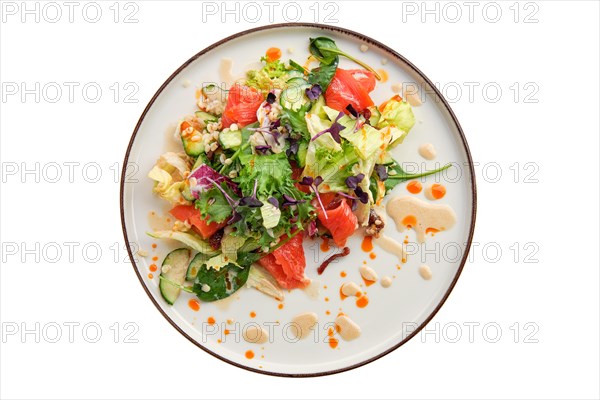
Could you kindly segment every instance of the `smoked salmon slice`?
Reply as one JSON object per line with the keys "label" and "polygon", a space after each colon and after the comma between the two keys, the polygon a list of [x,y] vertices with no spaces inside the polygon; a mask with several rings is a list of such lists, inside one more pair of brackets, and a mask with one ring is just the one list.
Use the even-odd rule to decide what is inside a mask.
{"label": "smoked salmon slice", "polygon": [[339,247],[344,247],[348,238],[355,232],[357,225],[357,218],[353,213],[347,201],[343,200],[339,202],[334,201],[327,205],[325,205],[327,218],[325,216],[325,212],[319,207],[317,207],[318,213],[318,218],[322,225],[330,231],[334,242]]}
{"label": "smoked salmon slice", "polygon": [[[311,281],[304,276],[304,272],[306,265],[304,250],[302,244],[303,240],[302,233],[299,233],[282,246],[259,260],[259,264],[265,268],[277,281],[282,288],[289,289],[302,288],[308,285],[308,283]],[[283,235],[282,240],[287,238]]]}

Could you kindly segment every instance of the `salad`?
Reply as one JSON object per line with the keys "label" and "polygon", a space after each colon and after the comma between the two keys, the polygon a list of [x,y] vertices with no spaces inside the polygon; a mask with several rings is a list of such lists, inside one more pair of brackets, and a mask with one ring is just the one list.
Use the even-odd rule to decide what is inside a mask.
{"label": "salad", "polygon": [[[159,285],[162,296],[170,305],[174,303],[182,291],[193,293],[202,301],[210,302],[226,298],[245,285],[255,288],[279,300],[283,299],[283,289],[291,290],[308,286],[311,275],[322,273],[331,259],[326,260],[318,269],[307,271],[302,242],[320,237],[330,238],[341,251],[332,257],[345,257],[351,250],[345,246],[347,239],[357,232],[370,236],[378,236],[384,224],[376,208],[396,185],[406,180],[435,173],[440,170],[408,175],[389,152],[401,143],[416,121],[410,104],[397,95],[376,106],[371,96],[380,76],[372,68],[339,49],[332,39],[320,36],[309,40],[309,52],[318,65],[311,69],[291,60],[283,62],[280,49],[270,48],[261,59],[262,68],[249,71],[225,91],[213,84],[202,87],[198,94],[197,111],[179,121],[175,133],[183,148],[181,153],[168,152],[162,155],[148,175],[154,182],[153,192],[171,204],[170,214],[177,220],[171,229],[147,233],[153,238],[177,240],[185,246],[168,253],[162,264]],[[358,64],[353,70],[339,67],[341,57]]]}

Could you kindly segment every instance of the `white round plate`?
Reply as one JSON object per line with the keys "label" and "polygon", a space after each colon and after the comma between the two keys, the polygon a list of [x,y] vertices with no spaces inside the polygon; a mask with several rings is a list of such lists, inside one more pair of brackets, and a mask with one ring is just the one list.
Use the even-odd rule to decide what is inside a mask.
{"label": "white round plate", "polygon": [[[336,27],[312,24],[281,24],[249,30],[227,38],[198,53],[178,69],[157,91],[138,122],[126,153],[124,165],[135,165],[141,178],[137,182],[127,178],[132,168],[124,169],[121,185],[121,215],[124,234],[134,269],[151,300],[168,321],[194,344],[224,361],[256,372],[287,376],[313,376],[335,373],[361,366],[394,350],[410,339],[430,320],[445,301],[456,282],[465,263],[474,228],[476,195],[472,163],[466,141],[458,122],[447,103],[428,78],[395,51],[363,35]],[[375,247],[375,260],[361,250],[361,239],[355,234],[348,242],[351,254],[328,267],[319,277],[315,270],[332,252],[321,253],[318,241],[305,240],[306,275],[314,281],[309,289],[287,292],[283,304],[254,289],[243,288],[228,299],[214,303],[202,303],[199,311],[192,310],[187,303],[194,296],[183,292],[174,306],[169,306],[162,298],[158,289],[158,272],[148,278],[153,255],[158,257],[157,265],[177,244],[153,239],[145,234],[151,230],[148,214],[165,212],[165,202],[152,194],[152,181],[145,177],[161,154],[176,144],[171,138],[173,127],[179,118],[195,111],[195,90],[205,82],[219,82],[218,64],[226,57],[234,60],[233,71],[236,76],[253,64],[271,47],[281,47],[284,61],[291,58],[302,64],[307,59],[309,37],[326,36],[333,38],[339,47],[377,69],[385,69],[390,77],[386,83],[379,82],[372,96],[377,105],[393,95],[391,84],[413,82],[420,88],[424,104],[413,108],[417,122],[403,143],[393,150],[394,157],[406,166],[431,169],[449,162],[456,164],[446,172],[422,179],[424,188],[431,182],[441,182],[447,187],[447,195],[437,203],[449,204],[455,211],[458,219],[454,227],[428,238],[425,245],[417,246],[414,231],[397,232],[390,218],[385,233],[401,242],[408,236],[410,256],[401,264],[395,256]],[[366,308],[358,308],[354,298],[340,299],[339,288],[347,280],[363,284],[358,268],[365,262],[381,277],[393,277],[391,287],[385,289],[378,283],[364,288],[370,301]],[[341,340],[335,349],[329,345],[328,331],[341,310],[361,327],[362,335],[354,341]],[[289,324],[293,317],[305,311],[318,314],[318,324],[310,337],[299,341],[293,339]],[[240,331],[256,323],[268,330],[272,329],[270,341],[262,345],[246,343]],[[427,161],[420,157],[417,147],[426,142],[433,143],[439,153],[435,161]],[[418,271],[422,263],[428,264],[433,273],[432,280],[423,280]],[[386,199],[399,195],[409,195],[403,182]],[[348,60],[340,58],[340,67],[360,68]],[[140,257],[136,252],[139,247],[149,252],[148,257]],[[368,51],[360,52],[360,45],[368,45]],[[422,193],[414,196],[427,201]],[[251,350],[254,358],[245,356]],[[206,322],[214,317],[214,325]],[[183,81],[192,82],[187,88]]]}

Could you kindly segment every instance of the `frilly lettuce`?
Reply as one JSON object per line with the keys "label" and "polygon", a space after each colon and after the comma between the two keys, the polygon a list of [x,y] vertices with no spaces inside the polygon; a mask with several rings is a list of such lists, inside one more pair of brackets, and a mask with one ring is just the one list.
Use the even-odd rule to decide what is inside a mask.
{"label": "frilly lettuce", "polygon": [[381,117],[378,123],[377,128],[383,128],[389,126],[395,127],[405,133],[400,136],[394,144],[400,143],[406,135],[415,124],[415,117],[409,103],[402,100],[399,96],[395,96],[386,102],[381,112]]}
{"label": "frilly lettuce", "polygon": [[151,170],[147,176],[156,182],[153,191],[163,198],[174,204],[184,204],[188,202],[181,196],[181,192],[185,184],[183,176],[188,172],[191,167],[191,161],[184,153],[180,154],[167,152],[160,157],[156,164]]}
{"label": "frilly lettuce", "polygon": [[286,87],[287,75],[287,70],[285,66],[281,61],[277,60],[267,63],[265,57],[260,60],[266,63],[261,69],[248,71],[246,75],[247,80],[246,85],[260,90],[265,95],[270,91],[274,89],[283,89]]}

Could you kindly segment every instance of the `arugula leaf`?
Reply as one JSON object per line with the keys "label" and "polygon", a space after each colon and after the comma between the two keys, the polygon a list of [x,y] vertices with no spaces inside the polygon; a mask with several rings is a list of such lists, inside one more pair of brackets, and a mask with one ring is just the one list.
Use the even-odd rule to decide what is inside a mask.
{"label": "arugula leaf", "polygon": [[395,160],[392,165],[388,167],[387,174],[388,172],[388,177],[384,182],[386,190],[386,193],[390,191],[399,184],[408,180],[414,179],[427,176],[432,175],[445,170],[449,168],[453,164],[449,163],[442,167],[437,169],[414,174],[410,174],[404,171]]}
{"label": "arugula leaf", "polygon": [[322,62],[329,65],[340,55],[345,57],[358,64],[364,68],[374,73],[375,76],[379,81],[381,78],[377,72],[371,67],[363,62],[340,50],[332,39],[325,37],[318,37],[316,38],[310,38],[309,50],[313,56]]}

